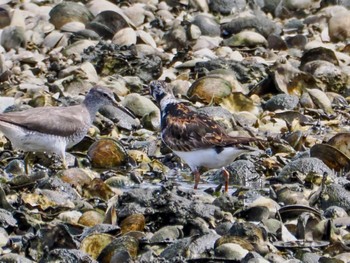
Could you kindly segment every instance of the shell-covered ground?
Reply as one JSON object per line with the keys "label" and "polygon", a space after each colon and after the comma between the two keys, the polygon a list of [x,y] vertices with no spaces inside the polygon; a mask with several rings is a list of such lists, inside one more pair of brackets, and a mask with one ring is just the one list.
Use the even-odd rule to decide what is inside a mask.
{"label": "shell-covered ground", "polygon": [[[68,169],[63,169],[59,158],[41,153],[25,154],[14,150],[5,136],[0,137],[0,168],[1,176],[0,199],[0,262],[223,262],[350,262],[350,183],[349,179],[350,157],[349,134],[350,56],[350,0],[207,0],[61,1],[5,1],[0,1],[0,111],[10,111],[45,106],[67,106],[79,103],[90,88],[97,84],[111,88],[117,100],[133,114],[109,106],[100,111],[87,136],[67,153]],[[231,174],[229,192],[223,193],[222,170],[202,171],[202,180],[198,190],[193,190],[193,179],[189,168],[160,141],[160,109],[149,94],[148,82],[159,79],[168,82],[177,98],[188,102],[221,123],[232,136],[254,136],[262,141],[251,145],[253,151],[242,156],[227,167]]]}

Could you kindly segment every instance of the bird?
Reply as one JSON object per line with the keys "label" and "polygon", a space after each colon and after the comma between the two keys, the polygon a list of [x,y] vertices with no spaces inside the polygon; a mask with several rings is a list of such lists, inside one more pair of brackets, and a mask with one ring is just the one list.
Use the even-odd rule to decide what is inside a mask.
{"label": "bird", "polygon": [[236,137],[230,136],[220,124],[205,114],[197,111],[188,106],[185,102],[178,101],[170,90],[168,85],[165,81],[155,80],[149,83],[150,94],[160,106],[160,126],[161,138],[165,145],[167,146],[189,166],[194,176],[194,189],[197,189],[200,179],[199,167],[203,167],[209,169],[214,169],[223,168],[223,172],[225,179],[225,192],[228,191],[229,172],[224,167],[231,163],[239,156],[253,150],[247,147],[251,142],[260,140],[253,137]]}
{"label": "bird", "polygon": [[107,88],[102,86],[95,86],[89,90],[82,103],[78,105],[63,107],[38,107],[20,111],[0,113],[0,130],[10,141],[13,148],[27,152],[45,152],[49,154],[56,154],[62,159],[64,168],[67,168],[65,157],[66,149],[70,148],[82,140],[87,133],[95,118],[96,114],[100,108],[106,105],[111,105],[121,108],[114,97],[113,92]]}

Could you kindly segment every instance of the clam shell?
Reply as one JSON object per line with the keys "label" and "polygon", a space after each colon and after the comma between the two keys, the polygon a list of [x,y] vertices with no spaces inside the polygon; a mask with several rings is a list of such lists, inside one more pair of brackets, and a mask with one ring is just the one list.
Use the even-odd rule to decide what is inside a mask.
{"label": "clam shell", "polygon": [[131,215],[122,220],[121,225],[120,223],[121,229],[121,233],[124,234],[133,231],[143,231],[143,230],[145,226],[145,217],[141,214],[135,214]]}
{"label": "clam shell", "polygon": [[126,235],[115,239],[103,249],[97,259],[97,261],[102,263],[119,262],[127,262],[133,258],[136,258],[138,251],[139,243],[137,239],[133,237]]}
{"label": "clam shell", "polygon": [[283,221],[284,222],[288,220],[292,220],[297,218],[297,217],[303,213],[310,213],[312,214],[320,220],[322,219],[322,216],[320,211],[312,207],[304,205],[288,205],[279,209],[277,215],[276,213],[276,217],[279,216]]}
{"label": "clam shell", "polygon": [[92,211],[87,211],[83,213],[81,217],[79,218],[78,223],[85,226],[90,227],[103,223],[104,217],[104,215],[99,212],[98,212],[94,210],[90,210]]}
{"label": "clam shell", "polygon": [[124,148],[119,141],[109,138],[104,138],[97,141],[91,145],[88,151],[88,156],[91,161],[92,166],[95,168],[111,168],[120,166],[126,163],[127,159],[127,154]]}
{"label": "clam shell", "polygon": [[124,18],[124,17],[117,13],[113,11],[104,11],[100,13],[89,23],[86,26],[87,29],[92,29],[102,37],[108,39],[112,39],[115,34],[120,30],[129,26],[127,22]]}
{"label": "clam shell", "polygon": [[93,15],[92,14],[84,5],[78,3],[67,1],[65,1],[53,7],[49,14],[51,16],[50,17],[49,21],[53,24],[55,25],[56,29],[61,29],[62,26],[69,22],[80,22],[84,24],[86,24],[93,19]]}
{"label": "clam shell", "polygon": [[127,46],[136,44],[137,38],[136,31],[131,28],[122,28],[124,29],[120,29],[113,37],[112,42],[115,44],[122,46]]}
{"label": "clam shell", "polygon": [[347,171],[350,169],[350,158],[336,148],[328,144],[315,144],[310,150],[310,155],[311,157],[315,157],[321,159],[327,166],[336,171],[344,170]]}
{"label": "clam shell", "polygon": [[226,80],[220,77],[214,76],[207,76],[199,79],[194,82],[188,90],[187,95],[192,101],[201,101],[207,103],[215,102],[219,102],[223,98],[229,96],[232,92],[232,87],[230,83]]}
{"label": "clam shell", "polygon": [[334,147],[343,153],[349,158],[350,158],[350,133],[338,133],[330,139],[327,143],[328,144]]}
{"label": "clam shell", "polygon": [[89,255],[94,259],[98,259],[97,258],[103,249],[115,239],[112,235],[107,234],[103,233],[95,233],[97,234],[92,234],[88,236],[83,239],[80,246],[80,250],[81,250]]}

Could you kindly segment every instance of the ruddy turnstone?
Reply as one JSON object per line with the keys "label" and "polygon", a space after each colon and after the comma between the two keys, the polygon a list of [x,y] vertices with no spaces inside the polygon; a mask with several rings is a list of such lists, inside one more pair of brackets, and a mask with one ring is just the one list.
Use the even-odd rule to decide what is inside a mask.
{"label": "ruddy turnstone", "polygon": [[197,189],[200,179],[199,167],[204,167],[209,169],[220,168],[224,168],[225,184],[225,190],[227,193],[228,185],[229,173],[224,167],[232,162],[242,154],[252,150],[245,147],[251,142],[259,140],[251,137],[231,137],[217,122],[206,115],[193,110],[183,103],[178,101],[170,91],[167,85],[164,81],[152,81],[149,85],[151,94],[158,103],[160,107],[161,115],[161,137],[164,143],[178,156],[188,164],[194,175],[195,184],[193,189]]}
{"label": "ruddy turnstone", "polygon": [[4,113],[0,114],[0,130],[11,142],[13,148],[22,150],[26,152],[44,152],[56,154],[62,158],[64,167],[66,167],[65,156],[65,150],[80,142],[86,134],[93,121],[98,110],[105,105],[113,105],[119,107],[115,100],[112,92],[107,88],[96,86],[89,91],[81,105],[62,107],[42,107],[34,108],[22,111]]}

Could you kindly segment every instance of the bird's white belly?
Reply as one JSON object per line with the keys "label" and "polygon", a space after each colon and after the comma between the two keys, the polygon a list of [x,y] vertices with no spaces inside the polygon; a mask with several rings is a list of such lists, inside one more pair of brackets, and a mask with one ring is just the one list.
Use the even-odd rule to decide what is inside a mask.
{"label": "bird's white belly", "polygon": [[25,151],[40,152],[55,153],[61,156],[64,156],[66,147],[67,146],[67,142],[66,138],[60,136],[50,135],[45,134],[37,132],[29,132],[23,129],[13,125],[6,123],[1,123],[0,128],[2,132],[11,142],[13,148],[18,149]]}
{"label": "bird's white belly", "polygon": [[240,149],[233,147],[226,147],[222,151],[218,153],[214,148],[198,150],[189,152],[175,151],[173,152],[181,158],[189,165],[192,170],[194,170],[198,167],[205,167],[211,169],[224,167],[232,162],[240,155],[248,151],[244,149]]}

